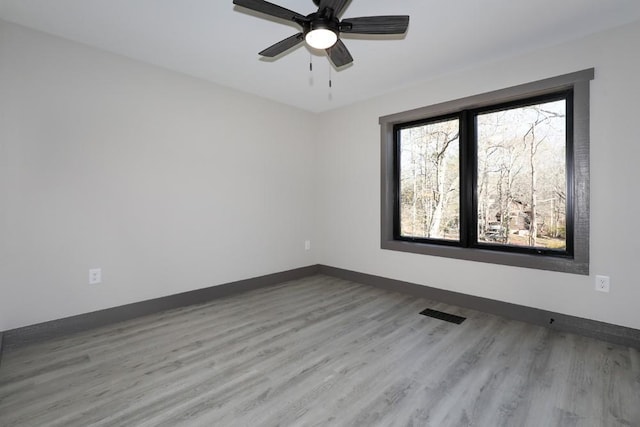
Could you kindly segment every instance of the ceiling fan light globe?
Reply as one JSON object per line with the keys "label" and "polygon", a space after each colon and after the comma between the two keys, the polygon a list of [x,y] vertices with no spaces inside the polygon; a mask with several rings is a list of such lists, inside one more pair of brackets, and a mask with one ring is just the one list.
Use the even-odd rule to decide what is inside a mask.
{"label": "ceiling fan light globe", "polygon": [[329,29],[323,28],[318,28],[310,31],[306,34],[305,39],[306,43],[312,48],[322,50],[327,49],[331,47],[336,43],[338,39],[337,34],[333,31]]}

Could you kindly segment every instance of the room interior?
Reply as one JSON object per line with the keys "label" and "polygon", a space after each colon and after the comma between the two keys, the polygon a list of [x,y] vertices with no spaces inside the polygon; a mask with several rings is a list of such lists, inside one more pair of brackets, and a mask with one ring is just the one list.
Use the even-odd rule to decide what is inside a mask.
{"label": "room interior", "polygon": [[[120,320],[135,318],[121,307],[153,310],[145,303],[184,294],[188,300],[225,296],[307,277],[331,277],[389,290],[406,291],[438,301],[536,323],[562,329],[637,349],[640,340],[640,293],[635,266],[639,246],[632,234],[640,203],[635,197],[640,152],[634,127],[640,90],[640,5],[633,0],[607,3],[591,0],[572,5],[546,1],[524,6],[500,0],[485,6],[469,0],[457,6],[419,2],[351,1],[344,16],[408,14],[412,19],[405,37],[344,37],[355,63],[342,69],[333,68],[324,55],[302,46],[274,60],[259,59],[257,52],[296,31],[289,25],[245,11],[229,2],[105,2],[0,0],[0,335],[4,353],[68,333],[109,323],[91,313],[115,313]],[[384,250],[380,244],[380,117],[591,68],[596,72],[590,84],[590,219],[589,274],[572,274]],[[610,276],[610,293],[595,291],[595,275]],[[315,5],[283,0],[281,6],[308,13]],[[101,268],[101,284],[88,285],[88,271]],[[636,366],[632,393],[640,390],[640,368]]]}

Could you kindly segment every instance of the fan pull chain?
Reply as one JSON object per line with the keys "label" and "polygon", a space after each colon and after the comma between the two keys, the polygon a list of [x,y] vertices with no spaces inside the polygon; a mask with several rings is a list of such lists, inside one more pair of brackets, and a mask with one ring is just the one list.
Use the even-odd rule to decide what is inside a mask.
{"label": "fan pull chain", "polygon": [[313,62],[313,56],[310,52],[309,61],[309,77],[308,82],[309,80],[309,86],[313,86],[314,84]]}
{"label": "fan pull chain", "polygon": [[333,97],[332,90],[333,83],[332,85],[332,66],[333,65],[329,64],[329,79],[328,84],[329,82],[328,96],[328,100],[331,101],[332,101]]}

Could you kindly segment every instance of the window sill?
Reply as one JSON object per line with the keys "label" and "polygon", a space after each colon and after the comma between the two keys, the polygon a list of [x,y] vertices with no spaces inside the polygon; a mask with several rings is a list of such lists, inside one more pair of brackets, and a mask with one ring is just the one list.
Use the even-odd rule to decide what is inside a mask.
{"label": "window sill", "polygon": [[463,248],[455,246],[446,246],[424,243],[419,243],[396,240],[381,240],[382,249],[449,258],[479,262],[560,272],[584,275],[589,275],[589,262],[582,262],[571,258],[555,257],[540,255],[503,252],[476,248]]}

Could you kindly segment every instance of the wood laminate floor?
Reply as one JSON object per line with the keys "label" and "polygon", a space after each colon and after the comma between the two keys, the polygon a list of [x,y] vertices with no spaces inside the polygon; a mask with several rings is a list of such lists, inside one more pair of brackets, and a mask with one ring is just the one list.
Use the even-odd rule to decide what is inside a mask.
{"label": "wood laminate floor", "polygon": [[[514,321],[325,276],[316,276],[138,319],[5,352],[0,369],[0,426],[11,426],[451,426],[640,426],[640,351]],[[458,325],[419,315],[427,307],[467,317],[466,322]]]}

